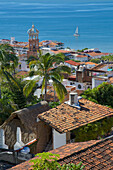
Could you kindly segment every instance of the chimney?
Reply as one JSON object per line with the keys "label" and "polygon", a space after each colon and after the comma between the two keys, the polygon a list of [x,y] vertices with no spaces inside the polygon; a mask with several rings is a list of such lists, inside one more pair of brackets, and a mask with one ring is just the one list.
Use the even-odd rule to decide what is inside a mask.
{"label": "chimney", "polygon": [[75,107],[80,110],[81,108],[79,104],[79,99],[81,99],[81,97],[77,95],[79,94],[76,92],[71,92],[69,96],[69,102],[64,102],[67,103],[71,106]]}
{"label": "chimney", "polygon": [[78,109],[79,111],[81,108],[81,106],[79,104],[79,99],[83,98],[80,96],[79,97],[77,92],[70,92],[69,97],[69,101],[65,101],[65,103],[69,105]]}
{"label": "chimney", "polygon": [[14,146],[14,150],[15,150],[19,149],[25,145],[22,141],[21,138],[21,131],[20,127],[17,127],[17,131],[16,136],[17,141]]}
{"label": "chimney", "polygon": [[78,104],[78,94],[75,92],[71,92],[69,96],[69,103],[70,105],[74,105],[77,106]]}
{"label": "chimney", "polygon": [[2,129],[0,129],[0,148],[7,149],[8,149],[8,147],[5,143],[5,139],[4,130]]}

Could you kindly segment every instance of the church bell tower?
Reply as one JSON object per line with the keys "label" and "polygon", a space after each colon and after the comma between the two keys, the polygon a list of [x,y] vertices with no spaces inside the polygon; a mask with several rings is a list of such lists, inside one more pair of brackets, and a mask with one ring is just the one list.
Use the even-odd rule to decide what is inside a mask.
{"label": "church bell tower", "polygon": [[27,31],[29,32],[27,32],[29,35],[29,52],[28,50],[27,54],[28,59],[31,55],[32,56],[38,57],[38,54],[37,54],[39,50],[39,38],[38,40],[39,31],[34,27],[36,26],[32,25],[32,28]]}

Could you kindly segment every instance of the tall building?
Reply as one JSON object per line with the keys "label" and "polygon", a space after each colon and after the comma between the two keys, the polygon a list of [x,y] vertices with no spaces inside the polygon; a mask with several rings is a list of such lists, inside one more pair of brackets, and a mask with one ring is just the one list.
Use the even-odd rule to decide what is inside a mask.
{"label": "tall building", "polygon": [[32,56],[38,57],[37,53],[39,50],[39,38],[38,40],[39,31],[34,27],[36,26],[32,25],[32,28],[27,31],[29,32],[27,32],[29,35],[29,49],[27,53],[28,59],[31,55]]}

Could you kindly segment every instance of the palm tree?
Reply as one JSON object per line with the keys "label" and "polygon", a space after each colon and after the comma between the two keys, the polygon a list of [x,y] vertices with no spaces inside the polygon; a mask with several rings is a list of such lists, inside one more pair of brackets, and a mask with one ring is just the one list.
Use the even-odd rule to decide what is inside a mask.
{"label": "palm tree", "polygon": [[[60,54],[56,55],[52,55],[48,53],[44,55],[43,56],[40,52],[39,56],[39,60],[37,60],[30,62],[30,66],[31,72],[36,74],[39,75],[38,79],[37,78],[27,83],[25,87],[24,88],[24,93],[25,95],[29,95],[33,87],[37,81],[39,81],[40,76],[41,77],[43,78],[42,85],[42,92],[45,88],[44,100],[46,100],[47,90],[47,85],[50,79],[51,81],[52,79],[52,84],[55,90],[60,101],[63,101],[65,94],[66,96],[67,91],[65,87],[62,83],[63,75],[62,73],[69,73],[70,75],[71,70],[68,66],[62,65],[60,65],[61,61],[63,64],[64,60],[64,55]],[[57,67],[53,67],[53,63],[59,64],[58,65]]]}
{"label": "palm tree", "polygon": [[[15,69],[18,64],[18,58],[15,56],[14,51],[14,50],[10,45],[6,44],[1,44],[0,47],[0,77],[2,81],[4,75],[7,80],[8,76],[7,78],[6,74],[9,75],[8,73],[14,69],[15,71]],[[0,91],[0,99],[1,97],[1,89]]]}
{"label": "palm tree", "polygon": [[4,70],[11,71],[12,67],[14,69],[17,67],[18,63],[18,57],[15,56],[17,55],[15,55],[13,47],[9,46],[11,45],[5,44],[1,44],[0,47],[0,71]]}

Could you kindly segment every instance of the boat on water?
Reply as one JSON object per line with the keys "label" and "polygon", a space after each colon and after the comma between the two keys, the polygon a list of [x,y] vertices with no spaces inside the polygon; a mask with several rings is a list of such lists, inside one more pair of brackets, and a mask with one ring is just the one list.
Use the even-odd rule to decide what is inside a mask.
{"label": "boat on water", "polygon": [[77,37],[81,35],[78,33],[78,26],[77,26],[74,36]]}

